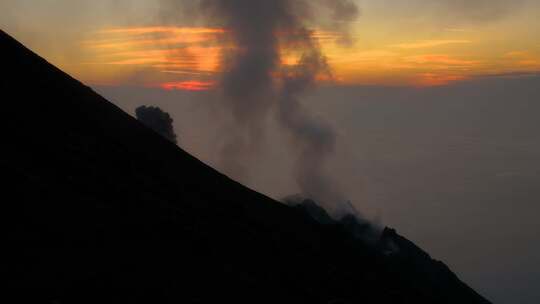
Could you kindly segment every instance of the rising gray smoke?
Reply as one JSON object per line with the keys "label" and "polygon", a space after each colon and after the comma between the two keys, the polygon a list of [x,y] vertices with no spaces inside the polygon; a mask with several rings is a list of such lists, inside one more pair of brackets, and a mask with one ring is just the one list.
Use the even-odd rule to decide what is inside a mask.
{"label": "rising gray smoke", "polygon": [[173,143],[177,144],[177,137],[174,131],[173,124],[173,120],[169,114],[158,107],[146,106],[140,106],[135,111],[137,119],[147,126]]}
{"label": "rising gray smoke", "polygon": [[[227,30],[228,46],[222,54],[222,70],[220,88],[224,98],[222,102],[226,111],[231,114],[236,126],[235,130],[226,134],[225,143],[221,152],[221,165],[225,172],[237,177],[245,172],[245,156],[255,153],[264,137],[266,120],[272,112],[277,115],[277,120],[289,138],[295,153],[295,174],[298,185],[303,194],[318,201],[333,213],[338,212],[338,204],[346,201],[340,192],[335,182],[325,174],[325,165],[334,152],[336,141],[336,134],[330,125],[310,114],[300,102],[300,96],[317,85],[316,78],[322,75],[329,77],[330,73],[325,57],[307,25],[330,25],[331,30],[338,30],[344,34],[339,42],[345,42],[348,38],[346,25],[358,16],[358,10],[351,0],[319,0],[315,1],[289,0],[199,0],[198,9],[209,23],[222,26]],[[292,66],[283,66],[282,61],[281,49],[293,50],[300,60]],[[322,9],[327,17],[319,20],[320,15],[315,15]],[[193,9],[193,1],[189,8]]]}
{"label": "rising gray smoke", "polygon": [[295,171],[297,182],[304,195],[312,198],[319,202],[330,212],[334,214],[340,211],[335,209],[346,200],[339,190],[335,182],[324,173],[324,166],[334,152],[336,141],[336,136],[332,127],[323,121],[314,117],[302,105],[299,98],[308,90],[316,86],[316,77],[322,73],[328,73],[328,67],[324,57],[315,43],[307,33],[297,37],[295,42],[303,51],[300,61],[283,76],[282,85],[279,96],[278,111],[278,120],[291,137],[293,147],[296,151]]}
{"label": "rising gray smoke", "polygon": [[332,30],[337,31],[341,33],[341,37],[336,41],[343,45],[350,45],[355,41],[350,35],[349,29],[350,23],[355,21],[360,15],[360,11],[354,2],[350,1],[342,1],[326,0],[322,2],[324,6],[329,9],[328,11],[330,15],[329,18],[324,18],[327,20],[327,24]]}

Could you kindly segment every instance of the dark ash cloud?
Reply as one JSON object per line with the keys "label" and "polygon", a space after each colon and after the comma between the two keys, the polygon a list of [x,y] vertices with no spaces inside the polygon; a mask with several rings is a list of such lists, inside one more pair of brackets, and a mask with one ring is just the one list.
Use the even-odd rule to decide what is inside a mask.
{"label": "dark ash cloud", "polygon": [[174,143],[177,144],[177,136],[174,131],[173,124],[173,120],[169,114],[158,107],[148,106],[139,106],[135,111],[136,116],[138,120],[165,138]]}

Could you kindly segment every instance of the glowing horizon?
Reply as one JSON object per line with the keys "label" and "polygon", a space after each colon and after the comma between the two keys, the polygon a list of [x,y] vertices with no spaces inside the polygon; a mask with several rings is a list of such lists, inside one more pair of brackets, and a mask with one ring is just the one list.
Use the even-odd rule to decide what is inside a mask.
{"label": "glowing horizon", "polygon": [[[362,15],[350,28],[353,44],[349,46],[340,45],[338,35],[322,25],[313,29],[313,37],[319,42],[331,68],[333,77],[320,77],[319,81],[331,84],[352,85],[412,86],[416,87],[439,86],[491,76],[512,76],[540,74],[540,39],[536,34],[540,26],[540,4],[531,0],[522,0],[520,5],[498,1],[487,8],[480,4],[453,4],[447,1],[438,3],[419,0],[385,2],[381,1],[363,0],[360,4]],[[51,62],[90,85],[162,86],[158,84],[188,82],[217,83],[223,48],[227,48],[227,30],[216,27],[208,27],[204,23],[192,24],[177,20],[167,25],[158,16],[159,4],[149,2],[136,2],[135,8],[124,16],[124,11],[105,6],[86,4],[87,12],[71,2],[64,3],[63,10],[44,4],[23,5],[28,0],[20,0],[0,5],[9,14],[0,23],[3,28]],[[283,49],[282,65],[292,65],[297,59],[294,53]],[[68,28],[62,20],[68,15],[73,15],[73,21]],[[29,16],[20,20],[8,17],[12,16]]]}
{"label": "glowing horizon", "polygon": [[[473,51],[480,44],[469,38],[440,39],[405,41],[385,45],[377,49],[365,50],[360,42],[352,46],[343,46],[337,43],[338,35],[328,31],[314,31],[313,36],[320,44],[329,62],[334,78],[323,80],[345,85],[370,84],[417,86],[440,86],[481,76],[536,72],[540,70],[540,57],[537,52],[523,51],[510,51],[493,58],[482,58],[478,56],[461,54],[469,48]],[[210,89],[214,87],[216,77],[220,70],[220,53],[226,46],[225,29],[217,28],[152,26],[148,27],[105,28],[93,34],[91,39],[84,41],[81,46],[92,55],[94,60],[85,64],[106,66],[110,69],[132,68],[145,71],[155,76],[149,76],[146,84],[160,82],[160,87],[169,89],[194,90],[198,91]],[[283,65],[293,64],[298,59],[284,51],[282,55]],[[201,84],[206,85],[170,85],[174,83]]]}

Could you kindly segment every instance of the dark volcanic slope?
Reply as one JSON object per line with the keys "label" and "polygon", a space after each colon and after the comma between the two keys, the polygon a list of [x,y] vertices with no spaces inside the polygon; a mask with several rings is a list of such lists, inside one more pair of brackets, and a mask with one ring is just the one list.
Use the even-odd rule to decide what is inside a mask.
{"label": "dark volcanic slope", "polygon": [[2,192],[1,217],[3,258],[0,265],[1,273],[9,293],[3,293],[0,297],[14,296],[21,302],[85,303],[223,303],[227,301],[265,303],[486,303],[483,299],[453,276],[433,285],[432,278],[411,263],[409,258],[390,258],[348,237],[339,226],[318,224],[298,210],[284,206],[231,180],[205,165],[148,129],[82,84],[55,68],[0,31],[1,69],[0,95],[2,103],[0,165]]}

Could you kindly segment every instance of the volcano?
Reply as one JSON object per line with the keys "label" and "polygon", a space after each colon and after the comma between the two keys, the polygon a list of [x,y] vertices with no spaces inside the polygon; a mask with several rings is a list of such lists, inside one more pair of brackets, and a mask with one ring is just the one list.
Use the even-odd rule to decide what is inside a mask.
{"label": "volcano", "polygon": [[0,37],[2,76],[0,80],[2,111],[0,126],[2,145],[0,155],[2,247],[1,274],[7,291],[0,296],[8,303],[225,303],[229,302],[272,303],[490,303],[455,276],[443,263],[436,260],[391,229],[385,229],[377,245],[367,244],[357,238],[339,221],[318,222],[300,206],[289,207],[245,187],[201,162],[145,126],[81,83],[48,63],[2,31]]}

